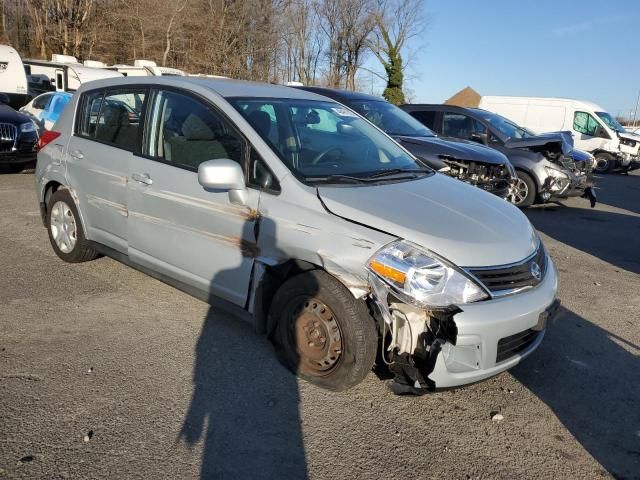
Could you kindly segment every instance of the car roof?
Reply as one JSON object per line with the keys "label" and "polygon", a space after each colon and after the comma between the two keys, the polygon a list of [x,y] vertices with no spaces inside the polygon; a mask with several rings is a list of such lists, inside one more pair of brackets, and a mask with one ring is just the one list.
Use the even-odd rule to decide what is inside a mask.
{"label": "car roof", "polygon": [[468,108],[454,105],[440,104],[405,104],[400,107],[407,110],[416,110],[418,111],[422,109],[436,111],[449,110],[466,111],[475,110]]}
{"label": "car roof", "polygon": [[341,102],[356,101],[360,100],[363,101],[370,101],[387,102],[383,98],[372,95],[341,89],[337,89],[324,87],[306,86],[299,86],[294,88],[314,93],[328,97]]}
{"label": "car roof", "polygon": [[203,77],[171,76],[149,76],[145,77],[127,77],[111,78],[93,81],[88,84],[83,84],[80,90],[114,87],[124,87],[128,85],[145,85],[163,87],[174,87],[185,88],[196,87],[205,88],[225,98],[237,97],[282,98],[316,100],[321,101],[326,99],[318,95],[298,89],[279,85],[241,80]]}

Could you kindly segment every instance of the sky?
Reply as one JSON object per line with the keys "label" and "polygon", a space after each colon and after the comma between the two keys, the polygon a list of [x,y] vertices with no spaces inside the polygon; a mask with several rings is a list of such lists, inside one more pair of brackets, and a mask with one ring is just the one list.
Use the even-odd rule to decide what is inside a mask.
{"label": "sky", "polygon": [[428,25],[421,37],[413,40],[410,49],[413,53],[408,75],[413,102],[441,103],[465,86],[470,86],[483,95],[552,96],[582,99],[597,103],[613,114],[629,116],[629,110],[634,107],[640,88],[640,0],[484,0],[423,0],[428,17]]}

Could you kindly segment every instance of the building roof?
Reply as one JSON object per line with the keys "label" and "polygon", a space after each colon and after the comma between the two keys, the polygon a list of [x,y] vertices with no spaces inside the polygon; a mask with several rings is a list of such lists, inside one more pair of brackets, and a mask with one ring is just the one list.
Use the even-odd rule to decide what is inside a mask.
{"label": "building roof", "polygon": [[474,107],[478,107],[482,96],[469,85],[455,94],[443,103],[447,105],[452,105],[469,108]]}

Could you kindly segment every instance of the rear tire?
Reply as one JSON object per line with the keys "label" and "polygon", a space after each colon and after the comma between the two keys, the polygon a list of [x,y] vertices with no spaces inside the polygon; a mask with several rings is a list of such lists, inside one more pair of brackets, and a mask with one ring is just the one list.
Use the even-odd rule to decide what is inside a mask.
{"label": "rear tire", "polygon": [[518,179],[514,188],[516,190],[508,196],[508,199],[511,203],[520,208],[525,208],[532,205],[535,201],[536,197],[536,185],[530,175],[522,171],[517,170]]}
{"label": "rear tire", "polygon": [[610,172],[614,167],[616,163],[616,160],[614,156],[610,154],[602,152],[595,155],[595,160],[596,160],[594,169],[596,172],[601,174]]}
{"label": "rear tire", "polygon": [[61,188],[54,193],[49,200],[47,207],[47,228],[51,245],[57,256],[66,262],[73,263],[87,262],[96,258],[100,255],[88,245],[75,203],[68,190]]}
{"label": "rear tire", "polygon": [[343,391],[361,382],[371,370],[374,364],[377,348],[377,332],[374,320],[370,315],[363,300],[355,299],[346,287],[322,270],[313,270],[295,276],[286,281],[276,292],[269,314],[275,327],[273,341],[281,359],[286,366],[300,377],[320,387],[335,391]]}

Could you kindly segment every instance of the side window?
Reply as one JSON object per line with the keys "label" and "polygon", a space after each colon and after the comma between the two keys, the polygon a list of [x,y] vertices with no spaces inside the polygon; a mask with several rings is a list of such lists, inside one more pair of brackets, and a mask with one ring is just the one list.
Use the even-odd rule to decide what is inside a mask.
{"label": "side window", "polygon": [[[152,101],[151,127],[148,150],[150,156],[194,170],[204,161],[224,158],[234,160],[243,166],[243,140],[227,123],[222,117],[208,106],[190,96],[170,91],[159,91]],[[268,112],[263,112],[268,122]]]}
{"label": "side window", "polygon": [[52,98],[52,94],[45,94],[35,99],[32,105],[34,109],[37,109],[42,110],[46,109],[50,102]]}
{"label": "side window", "polygon": [[457,113],[446,112],[443,116],[443,136],[455,137],[465,139],[471,139],[474,133],[486,133],[486,127],[472,118],[466,115]]}
{"label": "side window", "polygon": [[103,92],[91,92],[93,93],[84,94],[81,101],[79,104],[81,109],[79,116],[76,130],[76,134],[87,137],[94,138],[99,115],[101,110],[103,98]]}
{"label": "side window", "polygon": [[136,148],[138,136],[140,129],[142,114],[142,106],[144,102],[145,94],[143,91],[128,91],[121,90],[112,92],[106,91],[102,107],[97,121],[95,139],[128,150],[133,150]]}
{"label": "side window", "polygon": [[573,129],[578,132],[587,135],[591,136],[595,136],[596,130],[599,124],[595,118],[589,114],[585,112],[575,112],[574,117]]}
{"label": "side window", "polygon": [[437,131],[436,124],[435,126],[436,112],[434,111],[411,111],[410,114],[424,125],[432,130]]}

